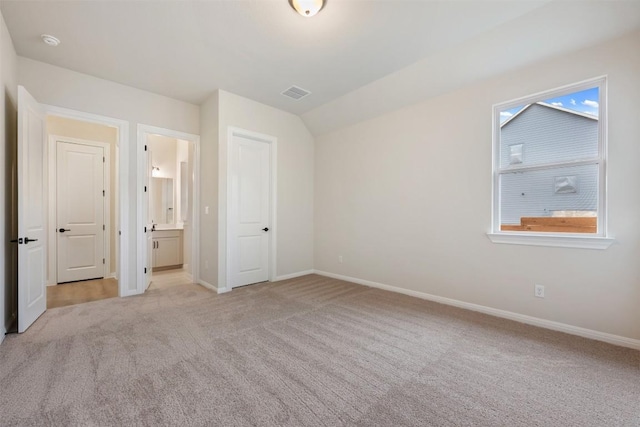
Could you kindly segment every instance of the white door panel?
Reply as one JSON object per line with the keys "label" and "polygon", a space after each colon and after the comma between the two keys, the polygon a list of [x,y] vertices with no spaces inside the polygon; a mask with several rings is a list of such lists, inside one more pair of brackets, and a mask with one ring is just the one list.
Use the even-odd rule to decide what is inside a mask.
{"label": "white door panel", "polygon": [[238,263],[240,272],[244,273],[258,270],[262,268],[262,259],[261,255],[262,251],[262,243],[264,239],[260,236],[238,236],[238,240],[239,248],[238,252],[239,258]]}
{"label": "white door panel", "polygon": [[45,179],[46,175],[45,150],[46,131],[44,111],[24,87],[19,86],[18,91],[18,235],[19,239],[18,254],[18,332],[24,332],[46,309],[46,216]]}
{"label": "white door panel", "polygon": [[231,182],[229,230],[230,236],[229,259],[231,287],[266,281],[269,277],[269,249],[270,235],[268,230],[271,226],[270,221],[270,144],[239,136],[234,134],[231,144],[230,161],[229,165]]}
{"label": "white door panel", "polygon": [[57,141],[57,239],[57,283],[100,278],[105,276],[104,252],[105,238],[104,226],[105,192],[104,148],[100,147]]}
{"label": "white door panel", "polygon": [[153,239],[153,221],[151,208],[154,201],[152,187],[151,189],[153,168],[152,159],[152,153],[149,149],[145,150],[146,156],[146,164],[145,187],[147,202],[146,206],[147,212],[146,225],[146,234],[145,234],[147,253],[146,252],[145,267],[146,271],[145,276],[145,290],[148,288],[152,280],[152,271],[154,263],[154,255],[153,248],[154,244]]}
{"label": "white door panel", "polygon": [[30,243],[26,248],[28,262],[27,267],[27,300],[26,309],[28,310],[37,308],[43,298],[46,300],[46,287],[44,291],[40,283],[46,280],[44,276],[43,277],[44,271],[40,268],[39,268],[42,263],[46,262],[46,258],[44,248],[40,245],[36,247],[28,247],[33,244]]}

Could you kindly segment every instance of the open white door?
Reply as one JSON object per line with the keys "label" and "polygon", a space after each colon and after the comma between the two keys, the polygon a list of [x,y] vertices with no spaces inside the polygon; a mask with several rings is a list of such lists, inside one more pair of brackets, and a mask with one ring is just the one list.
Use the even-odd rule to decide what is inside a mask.
{"label": "open white door", "polygon": [[151,151],[147,149],[145,152],[146,154],[146,165],[145,188],[147,200],[147,205],[146,212],[147,216],[146,223],[147,221],[146,232],[146,249],[147,251],[145,261],[145,291],[149,286],[152,279],[153,255],[153,234],[152,230],[153,226],[153,221],[151,213],[151,206],[153,206],[153,192],[151,187],[152,183],[151,176],[152,178],[152,155]]}
{"label": "open white door", "polygon": [[42,108],[23,86],[19,86],[18,93],[18,249],[18,332],[23,333],[46,309],[46,191],[46,166],[45,145],[46,137],[45,114]]}
{"label": "open white door", "polygon": [[231,140],[229,169],[231,182],[230,193],[229,228],[229,246],[228,251],[230,272],[229,276],[231,288],[269,280],[270,239],[269,230],[271,226],[270,211],[270,185],[271,181],[270,162],[270,144],[235,134]]}

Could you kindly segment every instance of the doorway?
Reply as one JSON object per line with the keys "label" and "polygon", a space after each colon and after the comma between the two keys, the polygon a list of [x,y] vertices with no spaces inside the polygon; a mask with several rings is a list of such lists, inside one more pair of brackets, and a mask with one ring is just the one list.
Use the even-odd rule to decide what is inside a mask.
{"label": "doorway", "polygon": [[[118,144],[128,145],[128,122],[97,115],[39,103],[23,86],[18,86],[18,97],[17,171],[16,175],[17,203],[17,236],[12,241],[18,248],[18,271],[17,304],[14,315],[17,319],[17,332],[22,333],[47,309],[47,285],[57,280],[57,273],[51,276],[49,266],[52,260],[48,255],[50,243],[57,241],[49,235],[57,232],[62,227],[57,227],[51,216],[55,216],[55,210],[50,211],[52,186],[57,181],[49,179],[50,170],[49,165],[54,156],[49,150],[47,131],[47,117],[56,116],[60,118],[72,119],[91,124],[99,124],[114,128],[117,138],[114,155],[116,170],[111,176],[112,183],[111,188],[119,191],[113,205],[117,214],[113,216],[118,238],[111,248],[117,254],[111,258],[116,262],[116,276],[124,279],[128,277],[128,249],[126,244],[121,244],[121,239],[126,238],[129,228],[126,221],[119,220],[127,217],[128,211],[120,199],[127,200],[128,190],[126,183],[126,172],[128,168],[128,150],[119,150]],[[134,293],[127,289],[126,280],[120,280],[116,286],[119,295],[124,296]],[[124,174],[124,179],[120,179],[120,174]]]}
{"label": "doorway", "polygon": [[138,239],[139,257],[138,264],[140,268],[138,284],[142,291],[189,283],[197,283],[199,274],[199,239],[197,231],[199,227],[198,203],[199,173],[199,136],[145,125],[138,125],[138,140],[139,168],[138,181],[139,221],[141,232]]}
{"label": "doorway", "polygon": [[117,205],[118,199],[118,129],[112,126],[48,114],[46,120],[49,148],[49,223],[47,287],[47,307],[51,308],[118,296],[118,231]]}

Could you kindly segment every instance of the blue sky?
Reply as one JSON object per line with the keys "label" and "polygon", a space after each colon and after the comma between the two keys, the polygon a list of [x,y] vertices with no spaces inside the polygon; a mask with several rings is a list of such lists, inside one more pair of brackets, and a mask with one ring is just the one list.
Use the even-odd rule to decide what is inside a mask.
{"label": "blue sky", "polygon": [[[597,116],[599,109],[599,88],[595,87],[590,89],[585,90],[558,97],[548,99],[543,102],[580,112]],[[500,114],[500,119],[501,123],[522,109],[525,106],[520,106],[511,109],[502,111]]]}

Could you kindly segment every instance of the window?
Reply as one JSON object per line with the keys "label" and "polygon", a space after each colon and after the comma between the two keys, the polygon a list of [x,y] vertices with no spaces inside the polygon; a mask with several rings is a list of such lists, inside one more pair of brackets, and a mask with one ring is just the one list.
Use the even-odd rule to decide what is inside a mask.
{"label": "window", "polygon": [[491,239],[498,243],[541,244],[555,246],[590,247],[606,247],[613,241],[606,238],[606,163],[606,122],[606,78],[602,77],[494,106],[494,156],[493,221]]}

